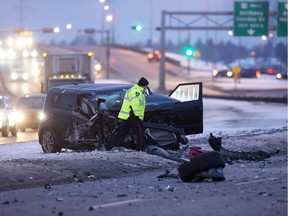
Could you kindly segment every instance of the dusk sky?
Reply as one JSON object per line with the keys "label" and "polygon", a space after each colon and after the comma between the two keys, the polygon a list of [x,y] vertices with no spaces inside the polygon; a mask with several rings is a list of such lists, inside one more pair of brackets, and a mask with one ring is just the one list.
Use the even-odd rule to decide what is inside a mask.
{"label": "dusk sky", "polygon": [[[79,33],[78,31],[87,28],[94,28],[97,30],[102,30],[103,16],[103,4],[100,4],[98,0],[6,0],[1,0],[0,15],[0,30],[12,29],[16,27],[23,27],[29,29],[38,30],[47,27],[53,27],[58,26],[63,30],[56,34],[45,34],[40,32],[36,32],[36,38],[40,41],[49,42],[52,38],[57,42],[64,40],[69,42]],[[134,43],[138,41],[145,43],[148,39],[159,40],[160,32],[153,30],[161,24],[161,11],[196,11],[200,12],[209,11],[233,11],[234,0],[230,0],[142,0],[106,0],[111,6],[110,10],[114,17],[113,24],[105,22],[105,29],[109,28],[114,35],[117,43],[127,44]],[[221,31],[216,32],[212,31],[207,32],[203,31],[194,31],[190,33],[191,42],[195,41],[200,37],[205,41],[206,37],[217,38],[217,40],[228,40],[227,32]],[[167,31],[167,40],[177,41],[188,37],[188,32]],[[144,26],[144,30],[141,32],[132,31],[131,26],[140,23]],[[65,30],[66,23],[71,23],[73,26],[71,30]],[[270,0],[270,9],[276,6],[276,0]],[[95,39],[100,41],[100,34],[96,34]],[[250,41],[259,42],[259,38],[250,39]],[[237,41],[237,39],[229,37],[231,41]],[[192,17],[189,22],[197,17]]]}

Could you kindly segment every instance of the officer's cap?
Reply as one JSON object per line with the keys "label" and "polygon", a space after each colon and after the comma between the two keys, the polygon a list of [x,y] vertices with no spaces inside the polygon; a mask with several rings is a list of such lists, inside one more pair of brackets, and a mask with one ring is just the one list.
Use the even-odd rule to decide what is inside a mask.
{"label": "officer's cap", "polygon": [[140,86],[148,86],[149,84],[148,80],[146,78],[142,77],[141,77],[138,82],[137,84]]}

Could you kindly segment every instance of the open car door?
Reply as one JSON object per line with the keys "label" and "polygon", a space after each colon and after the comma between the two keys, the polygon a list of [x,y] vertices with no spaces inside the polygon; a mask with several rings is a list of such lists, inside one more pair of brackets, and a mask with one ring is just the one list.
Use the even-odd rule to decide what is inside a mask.
{"label": "open car door", "polygon": [[198,82],[196,83],[187,83],[179,84],[169,95],[169,97],[174,98],[181,102],[174,104],[173,110],[178,116],[181,120],[180,125],[177,126],[184,129],[186,135],[191,134],[203,133],[203,112],[202,89],[202,82]]}

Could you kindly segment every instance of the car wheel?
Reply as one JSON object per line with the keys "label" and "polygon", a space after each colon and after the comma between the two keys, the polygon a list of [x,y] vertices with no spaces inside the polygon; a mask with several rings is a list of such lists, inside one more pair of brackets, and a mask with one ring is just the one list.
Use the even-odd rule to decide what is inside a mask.
{"label": "car wheel", "polygon": [[57,139],[55,133],[51,130],[47,128],[46,129],[45,128],[41,134],[40,142],[42,147],[43,152],[46,153],[53,153],[60,152],[61,150],[61,148],[57,142]]}
{"label": "car wheel", "polygon": [[4,137],[8,137],[8,132],[9,134],[8,127],[7,126],[3,126],[1,130],[3,138]]}
{"label": "car wheel", "polygon": [[13,127],[11,127],[10,130],[12,136],[17,136],[17,127],[15,126]]}
{"label": "car wheel", "polygon": [[218,152],[210,151],[212,152],[205,152],[198,155],[190,159],[190,160],[191,161],[182,163],[178,168],[178,171],[180,179],[184,182],[188,182],[192,181],[199,172],[206,171],[212,168],[216,168],[220,167],[224,168],[225,164],[223,156]]}
{"label": "car wheel", "polygon": [[20,131],[23,132],[27,131],[26,130],[26,128],[24,127],[20,127]]}

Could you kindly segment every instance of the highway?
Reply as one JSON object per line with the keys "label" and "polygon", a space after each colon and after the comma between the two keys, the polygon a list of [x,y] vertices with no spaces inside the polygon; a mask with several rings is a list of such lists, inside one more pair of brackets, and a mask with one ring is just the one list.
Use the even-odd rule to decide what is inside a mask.
{"label": "highway", "polygon": [[[185,82],[203,82],[204,85],[203,94],[209,96],[222,96],[235,95],[245,97],[249,97],[254,95],[257,97],[272,97],[277,98],[282,97],[287,98],[287,80],[277,80],[275,76],[267,75],[261,75],[259,79],[249,78],[243,78],[236,84],[233,79],[222,78],[212,79],[212,69],[207,69],[206,65],[201,64],[201,62],[196,62],[192,67],[194,68],[189,74],[186,67],[171,64],[166,62],[165,65],[165,87],[168,92],[174,88],[178,83]],[[150,86],[153,90],[157,91],[159,87],[159,62],[148,62],[145,54],[122,49],[116,49],[112,48],[111,51],[110,66],[111,70],[109,74],[109,78],[116,79],[123,79],[134,83],[142,76],[147,77],[151,83]],[[92,50],[95,54],[95,58],[100,59],[105,64],[106,59],[105,56],[105,47],[93,46],[75,46],[71,48],[69,46],[64,49],[72,49],[75,51],[87,52]],[[106,74],[103,72],[102,78],[106,79]]]}
{"label": "highway", "polygon": [[[210,150],[208,143],[209,132],[222,137],[222,143],[225,148],[235,151],[257,151],[274,152],[279,149],[280,153],[262,161],[248,161],[242,160],[227,163],[224,170],[226,180],[219,182],[212,181],[184,183],[174,178],[156,178],[167,169],[176,172],[178,165],[159,157],[141,152],[128,151],[124,150],[106,151],[79,152],[64,150],[58,154],[43,154],[37,139],[37,131],[19,132],[17,137],[0,138],[0,144],[1,193],[0,200],[2,204],[0,215],[33,215],[37,214],[46,215],[56,214],[61,215],[113,215],[116,211],[120,215],[189,215],[192,211],[197,215],[262,215],[266,216],[275,215],[287,215],[287,105],[282,103],[272,103],[215,99],[203,97],[204,133],[188,136],[190,146],[194,146]],[[209,71],[205,72],[195,71],[189,76],[183,72],[183,68],[167,64],[167,69],[171,70],[167,75],[167,86],[184,81],[203,81],[206,93],[212,93],[232,95],[241,92],[246,92],[253,94],[261,92],[260,96],[269,92],[285,92],[286,81],[279,81],[270,77],[264,77],[260,79],[242,79],[235,90],[234,80],[222,79],[212,82]],[[134,82],[141,76],[145,76],[151,81],[151,87],[157,89],[159,63],[147,63],[146,56],[129,51],[112,49],[112,56],[115,60],[114,70],[110,77],[114,79],[125,79]],[[37,92],[39,83],[34,79],[27,82],[11,83],[7,78],[2,78],[1,93],[8,93],[13,90],[14,97],[21,95],[25,89]],[[2,64],[0,77],[6,76],[10,71],[3,70]],[[101,54],[98,50],[95,46],[95,52],[97,56]]]}
{"label": "highway", "polygon": [[[186,68],[166,63],[166,75],[165,84],[167,90],[172,90],[178,83],[185,82],[203,82],[204,90],[203,94],[217,96],[233,95],[244,91],[246,95],[255,94],[254,90],[258,92],[262,98],[264,94],[275,94],[270,97],[279,97],[280,94],[287,98],[287,82],[284,80],[279,81],[272,77],[260,77],[260,79],[244,79],[236,86],[233,80],[224,78],[213,81],[211,77],[211,71],[206,71],[194,70],[188,75]],[[0,67],[0,77],[2,85],[0,87],[1,94],[7,94],[11,96],[13,102],[15,103],[19,97],[25,94],[29,94],[40,93],[42,76],[41,72],[42,59],[41,55],[36,59],[24,59],[20,61],[12,62],[1,62]],[[157,91],[159,82],[159,62],[154,62],[148,63],[146,55],[127,50],[119,49],[111,49],[110,71],[109,75],[109,79],[124,80],[134,83],[142,76],[146,77],[150,83],[150,88]],[[57,47],[42,45],[38,51],[40,54],[44,52],[60,52],[64,53],[93,51],[96,59],[99,59],[105,66],[105,47],[91,46]],[[19,132],[17,137],[10,137],[6,138],[0,137],[0,144],[29,141],[38,139],[37,135],[37,131],[29,131],[25,133]],[[16,67],[20,67],[29,72],[29,82],[20,81],[16,82],[12,82],[10,78],[12,72]],[[106,79],[106,75],[104,71],[98,79]]]}
{"label": "highway", "polygon": [[[150,83],[150,87],[155,90],[157,90],[159,85],[159,62],[147,62],[147,55],[123,49],[116,49],[112,48],[111,51],[110,66],[111,70],[109,74],[109,79],[123,79],[130,82],[135,83],[142,76],[147,77]],[[166,62],[166,88],[172,90],[178,83],[185,82],[192,82],[192,79],[187,80],[187,76],[183,75],[186,69]],[[81,52],[87,52],[91,51],[95,53],[95,58],[100,59],[105,65],[106,61],[105,55],[106,49],[105,47],[93,46],[75,46],[70,49]],[[104,79],[108,77],[104,73],[102,77]],[[210,76],[209,72],[202,77],[203,79],[206,75]]]}

